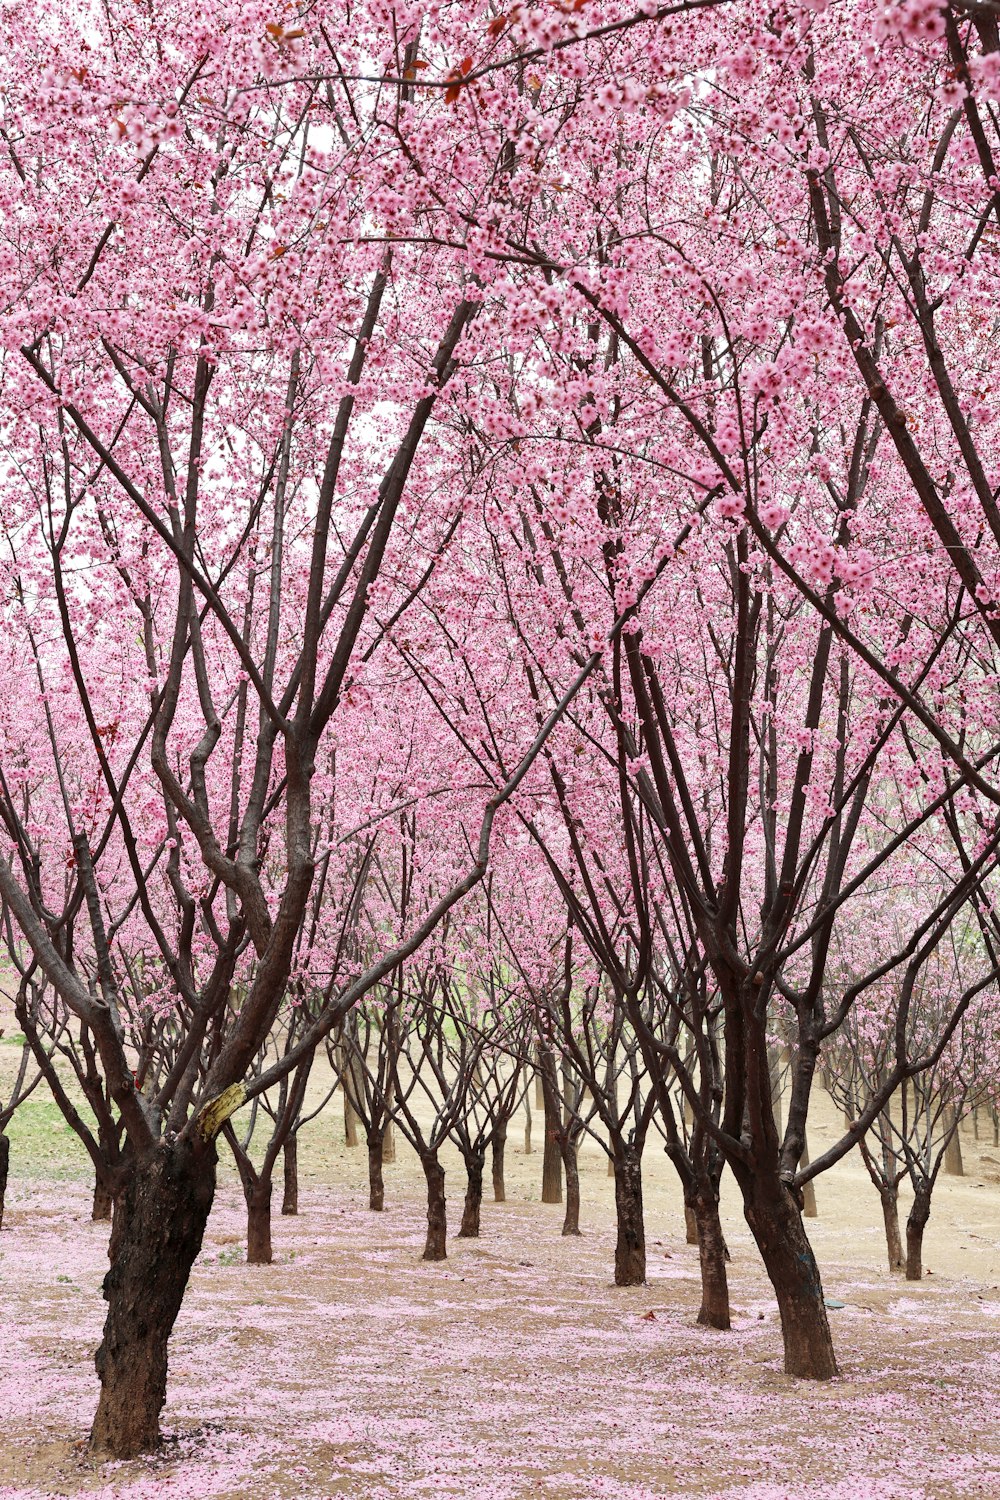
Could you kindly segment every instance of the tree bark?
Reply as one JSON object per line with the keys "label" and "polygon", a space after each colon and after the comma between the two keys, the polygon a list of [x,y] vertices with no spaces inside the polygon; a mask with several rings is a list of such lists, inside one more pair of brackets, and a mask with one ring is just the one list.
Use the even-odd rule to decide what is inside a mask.
{"label": "tree bark", "polygon": [[461,1223],[457,1238],[478,1238],[480,1233],[480,1220],[483,1192],[484,1154],[475,1154],[466,1159],[467,1179],[467,1186]]}
{"label": "tree bark", "polygon": [[699,1237],[697,1216],[693,1204],[685,1202],[684,1210],[685,1214],[686,1243],[690,1245],[700,1244]]}
{"label": "tree bark", "polygon": [[383,1132],[382,1163],[387,1164],[395,1163],[396,1158],[396,1152],[395,1133],[392,1119],[386,1121]]}
{"label": "tree bark", "polygon": [[8,1136],[0,1131],[0,1230],[3,1226],[5,1199],[9,1170],[10,1141]]}
{"label": "tree bark", "polygon": [[886,1239],[889,1272],[897,1273],[903,1269],[904,1259],[898,1212],[898,1189],[894,1186],[884,1186],[880,1191]]}
{"label": "tree bark", "polygon": [[728,1253],[720,1221],[718,1197],[701,1193],[696,1196],[693,1207],[698,1235],[702,1293],[701,1307],[697,1319],[697,1324],[727,1331],[731,1325],[726,1261]]}
{"label": "tree bark", "polygon": [[429,1261],[439,1261],[447,1258],[446,1243],[447,1222],[446,1218],[445,1175],[435,1153],[428,1153],[421,1159],[427,1186],[427,1234],[423,1259]]}
{"label": "tree bark", "polygon": [[797,1206],[791,1193],[776,1175],[753,1175],[743,1187],[745,1216],[759,1250],[779,1305],[784,1347],[784,1370],[788,1375],[812,1379],[831,1379],[838,1373],[819,1271]]}
{"label": "tree bark", "polygon": [[102,1286],[108,1307],[103,1336],[95,1361],[102,1388],[91,1435],[94,1448],[124,1459],[155,1449],[159,1442],[159,1415],[166,1397],[167,1347],[193,1264],[201,1248],[205,1226],[214,1196],[216,1159],[215,1145],[183,1139],[169,1143],[161,1141],[134,1164],[118,1197],[110,1245],[111,1266]]}
{"label": "tree bark", "polygon": [[368,1136],[369,1207],[371,1211],[380,1212],[384,1211],[384,1180],[383,1173],[384,1151],[384,1138],[382,1132],[373,1129]]}
{"label": "tree bark", "polygon": [[617,1219],[617,1237],[615,1255],[615,1285],[620,1286],[643,1285],[646,1280],[646,1266],[641,1171],[641,1158],[633,1148],[625,1148],[615,1159],[615,1195]]}
{"label": "tree bark", "polygon": [[922,1246],[924,1233],[930,1214],[931,1190],[929,1184],[920,1183],[915,1190],[914,1199],[906,1224],[906,1261],[905,1274],[907,1280],[918,1281],[922,1279],[923,1272],[922,1261]]}
{"label": "tree bark", "polygon": [[283,1195],[281,1211],[282,1215],[298,1215],[298,1144],[297,1133],[291,1133],[283,1145]]}
{"label": "tree bark", "polygon": [[562,1179],[562,1159],[559,1142],[559,1137],[562,1125],[560,1103],[555,1089],[544,1073],[538,1076],[543,1085],[544,1105],[544,1140],[541,1201],[548,1204],[558,1204],[563,1202]]}
{"label": "tree bark", "polygon": [[92,1203],[92,1222],[104,1222],[112,1219],[113,1195],[110,1185],[99,1173],[95,1178],[95,1182]]}
{"label": "tree bark", "polygon": [[[803,1217],[816,1218],[818,1213],[814,1179],[810,1179],[802,1185]],[[803,1126],[803,1148],[799,1163],[800,1169],[808,1167],[810,1162],[805,1128]]]}
{"label": "tree bark", "polygon": [[946,1129],[950,1129],[952,1133],[947,1143],[944,1154],[943,1169],[947,1175],[963,1177],[964,1172],[959,1125],[954,1106],[946,1105],[944,1112],[944,1124]]}
{"label": "tree bark", "polygon": [[247,1228],[247,1263],[254,1265],[272,1264],[271,1217],[272,1182],[269,1176],[266,1180],[260,1177],[251,1187],[246,1196],[248,1213]]}
{"label": "tree bark", "polygon": [[579,1221],[580,1207],[580,1187],[577,1143],[571,1138],[567,1138],[563,1150],[563,1162],[566,1178],[566,1207],[562,1232],[563,1237],[580,1235]]}
{"label": "tree bark", "polygon": [[504,1120],[497,1128],[492,1141],[492,1182],[495,1202],[501,1203],[506,1201],[505,1182],[505,1150],[507,1134],[507,1124]]}

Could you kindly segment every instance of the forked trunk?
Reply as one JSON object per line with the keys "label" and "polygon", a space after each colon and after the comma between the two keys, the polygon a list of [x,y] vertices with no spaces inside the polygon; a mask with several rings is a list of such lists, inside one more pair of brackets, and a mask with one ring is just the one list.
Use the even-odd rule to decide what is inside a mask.
{"label": "forked trunk", "polygon": [[641,1172],[641,1158],[633,1148],[627,1148],[615,1158],[615,1194],[617,1221],[617,1237],[615,1255],[615,1285],[620,1286],[644,1285],[646,1278],[646,1263]]}
{"label": "forked trunk", "polygon": [[483,1192],[484,1154],[475,1154],[466,1159],[467,1177],[467,1188],[458,1238],[478,1238],[480,1233],[480,1216]]}
{"label": "forked trunk", "polygon": [[8,1181],[9,1167],[10,1141],[8,1136],[0,1131],[0,1229],[2,1229],[3,1223],[6,1190]]}
{"label": "forked trunk", "polygon": [[718,1198],[707,1194],[698,1194],[694,1206],[698,1235],[702,1293],[702,1301],[697,1320],[697,1324],[727,1331],[731,1325],[726,1261],[728,1253],[721,1225]]}
{"label": "forked trunk", "polygon": [[215,1188],[216,1151],[213,1144],[184,1140],[160,1143],[136,1162],[118,1196],[109,1251],[112,1263],[102,1285],[108,1308],[102,1340],[95,1361],[102,1388],[91,1435],[94,1448],[128,1459],[159,1445],[159,1417],[166,1395],[168,1341],[184,1296],[192,1264],[198,1255]]}
{"label": "forked trunk", "polygon": [[562,1232],[562,1236],[578,1236],[580,1232],[579,1224],[580,1206],[580,1187],[577,1142],[568,1138],[563,1147],[563,1161],[566,1179],[566,1207]]}
{"label": "forked trunk", "polygon": [[831,1379],[838,1373],[819,1271],[795,1201],[777,1175],[759,1175],[744,1185],[744,1212],[777,1298],[782,1328],[785,1373],[802,1378]]}
{"label": "forked trunk", "polygon": [[427,1234],[423,1260],[438,1261],[446,1259],[446,1234],[447,1230],[444,1170],[438,1161],[436,1153],[428,1153],[421,1158],[427,1186]]}
{"label": "forked trunk", "polygon": [[924,1232],[930,1215],[931,1190],[929,1185],[922,1183],[915,1189],[914,1200],[906,1223],[906,1280],[920,1281],[923,1275],[922,1258],[922,1248]]}
{"label": "forked trunk", "polygon": [[97,1222],[109,1221],[112,1217],[113,1201],[113,1193],[110,1185],[102,1175],[96,1175],[92,1204],[92,1221]]}
{"label": "forked trunk", "polygon": [[898,1213],[898,1192],[895,1186],[880,1188],[880,1195],[884,1222],[889,1270],[893,1273],[899,1273],[904,1267],[904,1257]]}
{"label": "forked trunk", "polygon": [[272,1182],[270,1176],[256,1180],[246,1195],[248,1214],[247,1241],[247,1263],[257,1265],[272,1264],[271,1219]]}
{"label": "forked trunk", "polygon": [[380,1212],[384,1210],[384,1181],[383,1172],[384,1150],[384,1138],[381,1131],[373,1129],[368,1137],[369,1207],[371,1211]]}
{"label": "forked trunk", "polygon": [[297,1133],[291,1133],[285,1142],[283,1148],[283,1195],[281,1211],[282,1215],[298,1215],[298,1144]]}
{"label": "forked trunk", "polygon": [[505,1184],[505,1151],[507,1132],[507,1125],[505,1120],[497,1128],[492,1143],[492,1182],[495,1202],[501,1203],[506,1201]]}

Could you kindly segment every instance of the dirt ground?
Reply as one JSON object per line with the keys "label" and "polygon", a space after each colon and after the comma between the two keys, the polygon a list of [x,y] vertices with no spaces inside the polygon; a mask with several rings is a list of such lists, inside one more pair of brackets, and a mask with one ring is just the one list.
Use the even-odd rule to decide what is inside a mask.
{"label": "dirt ground", "polygon": [[[262,1269],[244,1264],[242,1207],[232,1167],[224,1162],[216,1205],[172,1343],[165,1447],[154,1459],[125,1464],[97,1463],[83,1442],[97,1397],[92,1355],[100,1333],[107,1230],[89,1222],[88,1165],[50,1107],[29,1103],[15,1121],[8,1214],[0,1241],[0,1500],[89,1495],[111,1500],[316,1500],[337,1495],[372,1500],[441,1496],[496,1500],[645,1500],[676,1495],[759,1500],[921,1500],[925,1497],[1000,1496],[1000,1151],[963,1133],[966,1177],[940,1181],[926,1240],[927,1277],[917,1285],[888,1276],[878,1201],[857,1157],[818,1181],[819,1218],[809,1223],[828,1297],[847,1304],[831,1312],[842,1378],[819,1388],[783,1376],[777,1312],[729,1183],[724,1202],[736,1326],[729,1335],[697,1329],[697,1251],[685,1244],[677,1179],[653,1140],[644,1163],[650,1281],[641,1289],[613,1288],[613,1198],[603,1153],[591,1142],[582,1151],[583,1237],[561,1238],[561,1209],[539,1203],[540,1153],[525,1154],[516,1130],[508,1148],[508,1203],[485,1205],[480,1241],[451,1240],[446,1264],[423,1265],[422,1177],[404,1146],[387,1170],[387,1209],[381,1217],[366,1210],[364,1149],[346,1149],[337,1107],[308,1127],[302,1144],[301,1213],[275,1222],[275,1264]],[[837,1114],[823,1095],[810,1129],[813,1155],[836,1136]],[[450,1227],[458,1228],[462,1181],[455,1157],[448,1159]]]}

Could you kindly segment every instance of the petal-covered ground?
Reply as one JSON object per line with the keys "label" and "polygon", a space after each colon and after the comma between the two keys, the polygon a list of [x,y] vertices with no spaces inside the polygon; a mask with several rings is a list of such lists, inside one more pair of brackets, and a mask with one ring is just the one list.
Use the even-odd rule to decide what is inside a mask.
{"label": "petal-covered ground", "polygon": [[910,1286],[872,1268],[826,1265],[826,1293],[847,1305],[831,1313],[843,1374],[825,1387],[792,1382],[782,1374],[777,1310],[746,1236],[730,1226],[735,1327],[728,1335],[697,1329],[697,1251],[650,1223],[649,1285],[624,1291],[611,1286],[613,1236],[606,1201],[581,1240],[560,1238],[561,1211],[523,1200],[485,1207],[481,1241],[450,1241],[447,1264],[421,1264],[422,1206],[412,1176],[403,1174],[385,1215],[369,1214],[357,1186],[310,1181],[298,1219],[275,1218],[276,1263],[267,1268],[246,1267],[242,1252],[243,1214],[230,1176],[224,1179],[172,1343],[165,1448],[149,1461],[98,1463],[83,1442],[97,1398],[92,1356],[103,1318],[99,1287],[106,1265],[107,1227],[90,1224],[85,1183],[35,1181],[12,1186],[0,1253],[2,1312],[0,1500],[84,1495],[119,1500],[310,1500],[341,1495],[373,1500],[475,1497],[482,1500],[649,1500],[672,1494],[748,1500],[891,1500],[1000,1495],[1000,1294],[985,1283],[934,1277]]}

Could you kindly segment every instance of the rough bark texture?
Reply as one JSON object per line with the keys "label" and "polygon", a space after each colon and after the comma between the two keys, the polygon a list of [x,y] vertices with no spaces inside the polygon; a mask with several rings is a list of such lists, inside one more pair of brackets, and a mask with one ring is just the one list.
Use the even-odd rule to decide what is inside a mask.
{"label": "rough bark texture", "polygon": [[615,1158],[615,1194],[617,1221],[617,1237],[615,1255],[615,1285],[620,1286],[644,1285],[646,1278],[646,1264],[640,1156],[633,1150],[627,1149]]}
{"label": "rough bark texture", "polygon": [[201,1248],[204,1230],[214,1195],[216,1158],[214,1145],[183,1140],[159,1144],[135,1163],[118,1198],[109,1252],[112,1264],[102,1287],[108,1306],[103,1338],[95,1359],[102,1390],[91,1434],[93,1446],[118,1458],[130,1458],[159,1445],[159,1415],[166,1397],[168,1339],[180,1308],[192,1265]]}
{"label": "rough bark texture", "polygon": [[0,1229],[2,1229],[5,1203],[5,1197],[8,1179],[10,1144],[9,1137],[0,1131]]}
{"label": "rough bark texture", "polygon": [[698,1324],[727,1331],[731,1325],[726,1261],[728,1253],[720,1221],[718,1198],[699,1194],[694,1205],[698,1237],[702,1292],[702,1301],[697,1320]]}
{"label": "rough bark texture", "polygon": [[297,1134],[292,1133],[283,1145],[283,1195],[281,1211],[282,1215],[298,1215],[298,1143]]}
{"label": "rough bark texture", "polygon": [[373,1130],[368,1137],[369,1207],[371,1211],[380,1212],[384,1210],[384,1179],[383,1175],[384,1149],[384,1139],[381,1132]]}
{"label": "rough bark texture", "polygon": [[904,1257],[898,1213],[898,1190],[894,1187],[887,1187],[880,1190],[885,1231],[889,1271],[893,1273],[902,1271],[904,1264]]}
{"label": "rough bark texture", "polygon": [[423,1260],[438,1261],[447,1259],[446,1242],[447,1222],[446,1217],[445,1174],[435,1155],[428,1154],[421,1159],[427,1186],[427,1234]]}
{"label": "rough bark texture", "polygon": [[246,1195],[248,1213],[247,1228],[247,1264],[267,1265],[272,1263],[271,1218],[272,1183],[270,1177],[255,1182]]}
{"label": "rough bark texture", "polygon": [[802,1378],[831,1379],[838,1373],[819,1272],[798,1208],[790,1192],[776,1176],[761,1174],[743,1186],[745,1217],[756,1242],[778,1301],[783,1336],[785,1373]]}
{"label": "rough bark texture", "polygon": [[507,1125],[505,1120],[497,1128],[492,1143],[492,1182],[495,1202],[500,1203],[506,1201],[505,1183],[505,1150],[507,1134]]}
{"label": "rough bark texture", "polygon": [[579,1224],[580,1204],[580,1184],[578,1162],[578,1151],[576,1142],[570,1139],[566,1141],[563,1150],[563,1162],[566,1178],[566,1206],[562,1231],[562,1236],[578,1236],[580,1232]]}
{"label": "rough bark texture", "polygon": [[915,1190],[914,1199],[906,1224],[906,1279],[918,1281],[922,1279],[923,1272],[922,1261],[922,1250],[923,1236],[930,1214],[931,1189],[929,1185],[921,1183]]}
{"label": "rough bark texture", "polygon": [[96,1176],[92,1204],[92,1221],[97,1222],[109,1221],[112,1217],[113,1201],[113,1195],[110,1186],[102,1176]]}
{"label": "rough bark texture", "polygon": [[484,1155],[470,1157],[466,1160],[467,1176],[467,1187],[458,1237],[465,1238],[478,1238],[480,1233],[480,1218],[483,1193]]}

